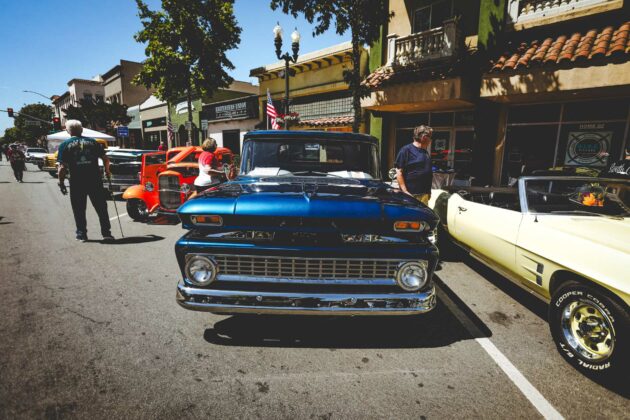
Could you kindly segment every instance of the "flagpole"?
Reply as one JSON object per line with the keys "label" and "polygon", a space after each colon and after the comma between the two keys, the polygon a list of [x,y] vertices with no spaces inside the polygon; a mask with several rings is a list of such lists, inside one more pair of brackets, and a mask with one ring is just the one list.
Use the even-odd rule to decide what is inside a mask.
{"label": "flagpole", "polygon": [[[269,130],[269,119],[270,119],[268,114],[266,113],[268,112],[265,112],[266,118],[266,129]],[[267,98],[269,98],[269,89],[267,89]]]}

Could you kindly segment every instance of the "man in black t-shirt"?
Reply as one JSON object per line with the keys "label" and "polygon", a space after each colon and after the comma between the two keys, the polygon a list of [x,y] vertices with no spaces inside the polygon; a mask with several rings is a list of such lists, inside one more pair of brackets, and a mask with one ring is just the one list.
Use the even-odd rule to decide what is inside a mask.
{"label": "man in black t-shirt", "polygon": [[107,208],[106,198],[98,163],[99,158],[103,160],[106,177],[110,178],[109,160],[105,154],[103,147],[93,139],[81,136],[83,129],[79,120],[67,120],[66,129],[72,137],[62,143],[58,150],[58,160],[60,167],[58,176],[60,189],[64,196],[67,192],[64,181],[67,172],[70,171],[70,197],[76,225],[76,239],[83,242],[87,241],[87,229],[86,212],[87,196],[98,214],[103,239],[107,241],[113,240]]}
{"label": "man in black t-shirt", "polygon": [[413,196],[427,206],[430,198],[433,174],[431,157],[428,148],[430,147],[433,128],[422,125],[414,129],[413,138],[413,142],[402,147],[398,153],[395,163],[397,180],[402,191]]}

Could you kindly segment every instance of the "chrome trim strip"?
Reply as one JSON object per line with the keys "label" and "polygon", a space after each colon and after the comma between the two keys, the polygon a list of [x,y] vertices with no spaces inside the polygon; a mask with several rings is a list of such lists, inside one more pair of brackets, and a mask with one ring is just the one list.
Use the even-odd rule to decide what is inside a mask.
{"label": "chrome trim strip", "polygon": [[436,293],[433,285],[430,290],[418,293],[378,294],[310,294],[212,290],[187,287],[181,280],[177,287],[176,298],[177,303],[185,309],[227,314],[241,313],[262,314],[323,315],[411,315],[425,313],[436,307]]}
{"label": "chrome trim strip", "polygon": [[289,278],[267,277],[240,275],[219,274],[215,281],[234,282],[270,283],[303,284],[341,285],[364,286],[396,286],[397,284],[395,279],[384,278],[364,279],[353,279],[301,278]]}

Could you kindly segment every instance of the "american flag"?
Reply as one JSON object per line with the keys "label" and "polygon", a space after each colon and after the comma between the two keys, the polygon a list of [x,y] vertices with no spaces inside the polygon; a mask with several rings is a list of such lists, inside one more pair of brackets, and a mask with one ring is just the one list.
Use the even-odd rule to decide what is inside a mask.
{"label": "american flag", "polygon": [[167,123],[167,133],[168,145],[169,147],[173,147],[174,146],[173,142],[174,138],[174,129],[171,121],[169,116]]}
{"label": "american flag", "polygon": [[276,121],[277,113],[277,112],[273,104],[269,89],[267,89],[267,107],[266,105],[267,117],[270,119],[271,123],[272,129],[277,130],[279,129],[279,126]]}

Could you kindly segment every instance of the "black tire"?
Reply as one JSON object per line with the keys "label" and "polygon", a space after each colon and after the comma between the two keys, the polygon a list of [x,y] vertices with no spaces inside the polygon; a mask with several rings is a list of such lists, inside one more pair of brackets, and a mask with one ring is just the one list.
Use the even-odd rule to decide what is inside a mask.
{"label": "black tire", "polygon": [[143,222],[147,220],[149,215],[148,214],[148,210],[144,201],[137,199],[129,199],[126,204],[127,214],[135,221]]}
{"label": "black tire", "polygon": [[48,173],[52,176],[50,177],[57,178],[58,176],[58,175],[56,171],[48,171]]}
{"label": "black tire", "polygon": [[37,166],[39,170],[42,170],[43,166],[43,164],[39,163],[38,162]]}
{"label": "black tire", "polygon": [[549,309],[549,324],[552,336],[559,351],[566,361],[586,375],[607,380],[611,379],[628,378],[630,373],[630,315],[627,309],[603,292],[576,281],[569,281],[561,286],[552,297]]}

